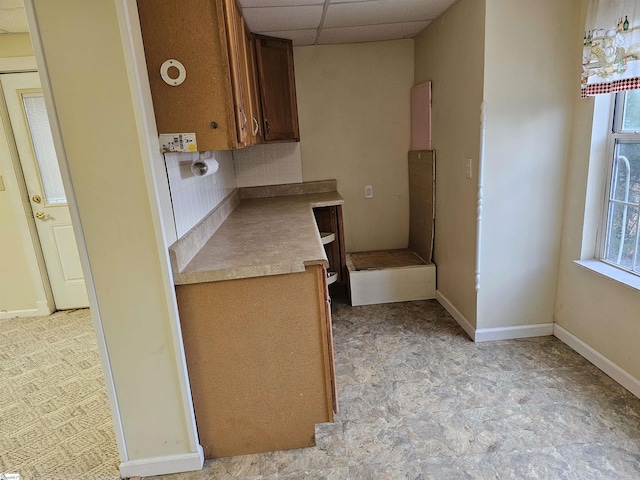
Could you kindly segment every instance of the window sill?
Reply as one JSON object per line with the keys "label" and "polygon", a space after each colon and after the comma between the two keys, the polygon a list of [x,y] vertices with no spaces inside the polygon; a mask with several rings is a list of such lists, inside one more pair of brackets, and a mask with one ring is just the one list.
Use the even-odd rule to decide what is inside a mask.
{"label": "window sill", "polygon": [[627,287],[640,292],[640,277],[625,271],[619,269],[601,261],[594,259],[590,259],[586,260],[575,260],[574,263],[599,274]]}

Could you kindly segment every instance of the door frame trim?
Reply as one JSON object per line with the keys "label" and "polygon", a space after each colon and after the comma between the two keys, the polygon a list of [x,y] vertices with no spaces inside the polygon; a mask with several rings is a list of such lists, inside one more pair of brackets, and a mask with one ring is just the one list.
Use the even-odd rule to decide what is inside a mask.
{"label": "door frame trim", "polygon": [[32,71],[37,71],[37,65],[36,60],[34,56],[30,56],[26,57],[16,57],[0,58],[0,73],[22,73]]}
{"label": "door frame trim", "polygon": [[[5,143],[9,160],[5,165],[7,176],[7,182],[12,184],[15,189],[9,189],[9,197],[16,219],[20,236],[23,245],[32,247],[30,251],[25,251],[30,277],[36,296],[36,308],[24,310],[6,312],[1,318],[36,316],[47,315],[55,311],[55,303],[35,222],[33,216],[21,163],[18,153],[13,131],[4,97],[0,92],[0,127],[2,138],[0,142]],[[0,59],[0,74],[35,73],[36,57],[17,57]],[[29,70],[18,71],[25,66],[32,66]],[[0,163],[4,163],[0,158]]]}

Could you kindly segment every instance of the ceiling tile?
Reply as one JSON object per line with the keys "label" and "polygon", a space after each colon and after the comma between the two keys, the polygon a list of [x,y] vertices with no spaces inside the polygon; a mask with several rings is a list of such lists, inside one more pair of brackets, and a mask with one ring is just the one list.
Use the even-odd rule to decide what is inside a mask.
{"label": "ceiling tile", "polygon": [[243,11],[245,19],[251,31],[269,32],[287,30],[299,30],[315,28],[319,26],[323,11],[323,5],[317,5],[313,6],[274,7],[262,8],[244,8]]}
{"label": "ceiling tile", "polygon": [[427,1],[405,0],[375,0],[377,1],[342,3],[330,3],[324,23],[324,27],[342,27],[356,25],[369,25],[432,20],[442,13],[454,1],[450,0],[433,0]]}
{"label": "ceiling tile", "polygon": [[[28,26],[25,12],[23,7],[14,7],[0,8],[0,30],[7,31],[13,33],[28,32]],[[11,2],[3,2],[7,4]]]}
{"label": "ceiling tile", "polygon": [[275,37],[284,38],[292,40],[294,46],[301,46],[310,45],[314,44],[316,39],[317,33],[317,29],[306,29],[304,30],[274,31],[272,32],[255,32],[257,33]]}
{"label": "ceiling tile", "polygon": [[415,22],[398,23],[383,25],[357,26],[351,27],[324,28],[321,32],[318,44],[329,44],[352,43],[391,40],[405,38],[411,38],[427,26],[431,22],[427,21]]}
{"label": "ceiling tile", "polygon": [[8,9],[19,8],[23,8],[24,4],[23,5],[23,0],[0,0],[0,11],[3,10]]}
{"label": "ceiling tile", "polygon": [[241,5],[243,8],[264,7],[296,6],[317,5],[324,5],[325,0],[239,0]]}

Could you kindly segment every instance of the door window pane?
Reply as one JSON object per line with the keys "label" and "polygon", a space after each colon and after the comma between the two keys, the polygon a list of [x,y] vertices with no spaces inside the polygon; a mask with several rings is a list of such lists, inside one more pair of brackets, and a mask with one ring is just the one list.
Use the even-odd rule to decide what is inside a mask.
{"label": "door window pane", "polygon": [[23,102],[38,167],[39,174],[44,191],[46,203],[51,204],[63,204],[67,202],[59,168],[51,132],[44,101],[42,94],[25,94],[23,97]]}

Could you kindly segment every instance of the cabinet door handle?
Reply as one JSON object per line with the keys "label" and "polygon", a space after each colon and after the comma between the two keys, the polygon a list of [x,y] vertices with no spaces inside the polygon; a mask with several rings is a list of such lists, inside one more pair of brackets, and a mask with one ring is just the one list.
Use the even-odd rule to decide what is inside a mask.
{"label": "cabinet door handle", "polygon": [[246,130],[247,118],[243,109],[241,107],[239,110],[242,115],[243,119],[243,121],[242,130]]}
{"label": "cabinet door handle", "polygon": [[259,124],[256,118],[254,117],[252,117],[252,119],[254,123],[254,129],[253,134],[254,136],[258,134],[259,128]]}
{"label": "cabinet door handle", "polygon": [[270,134],[270,128],[268,120],[265,118],[266,135],[267,136],[271,135]]}

